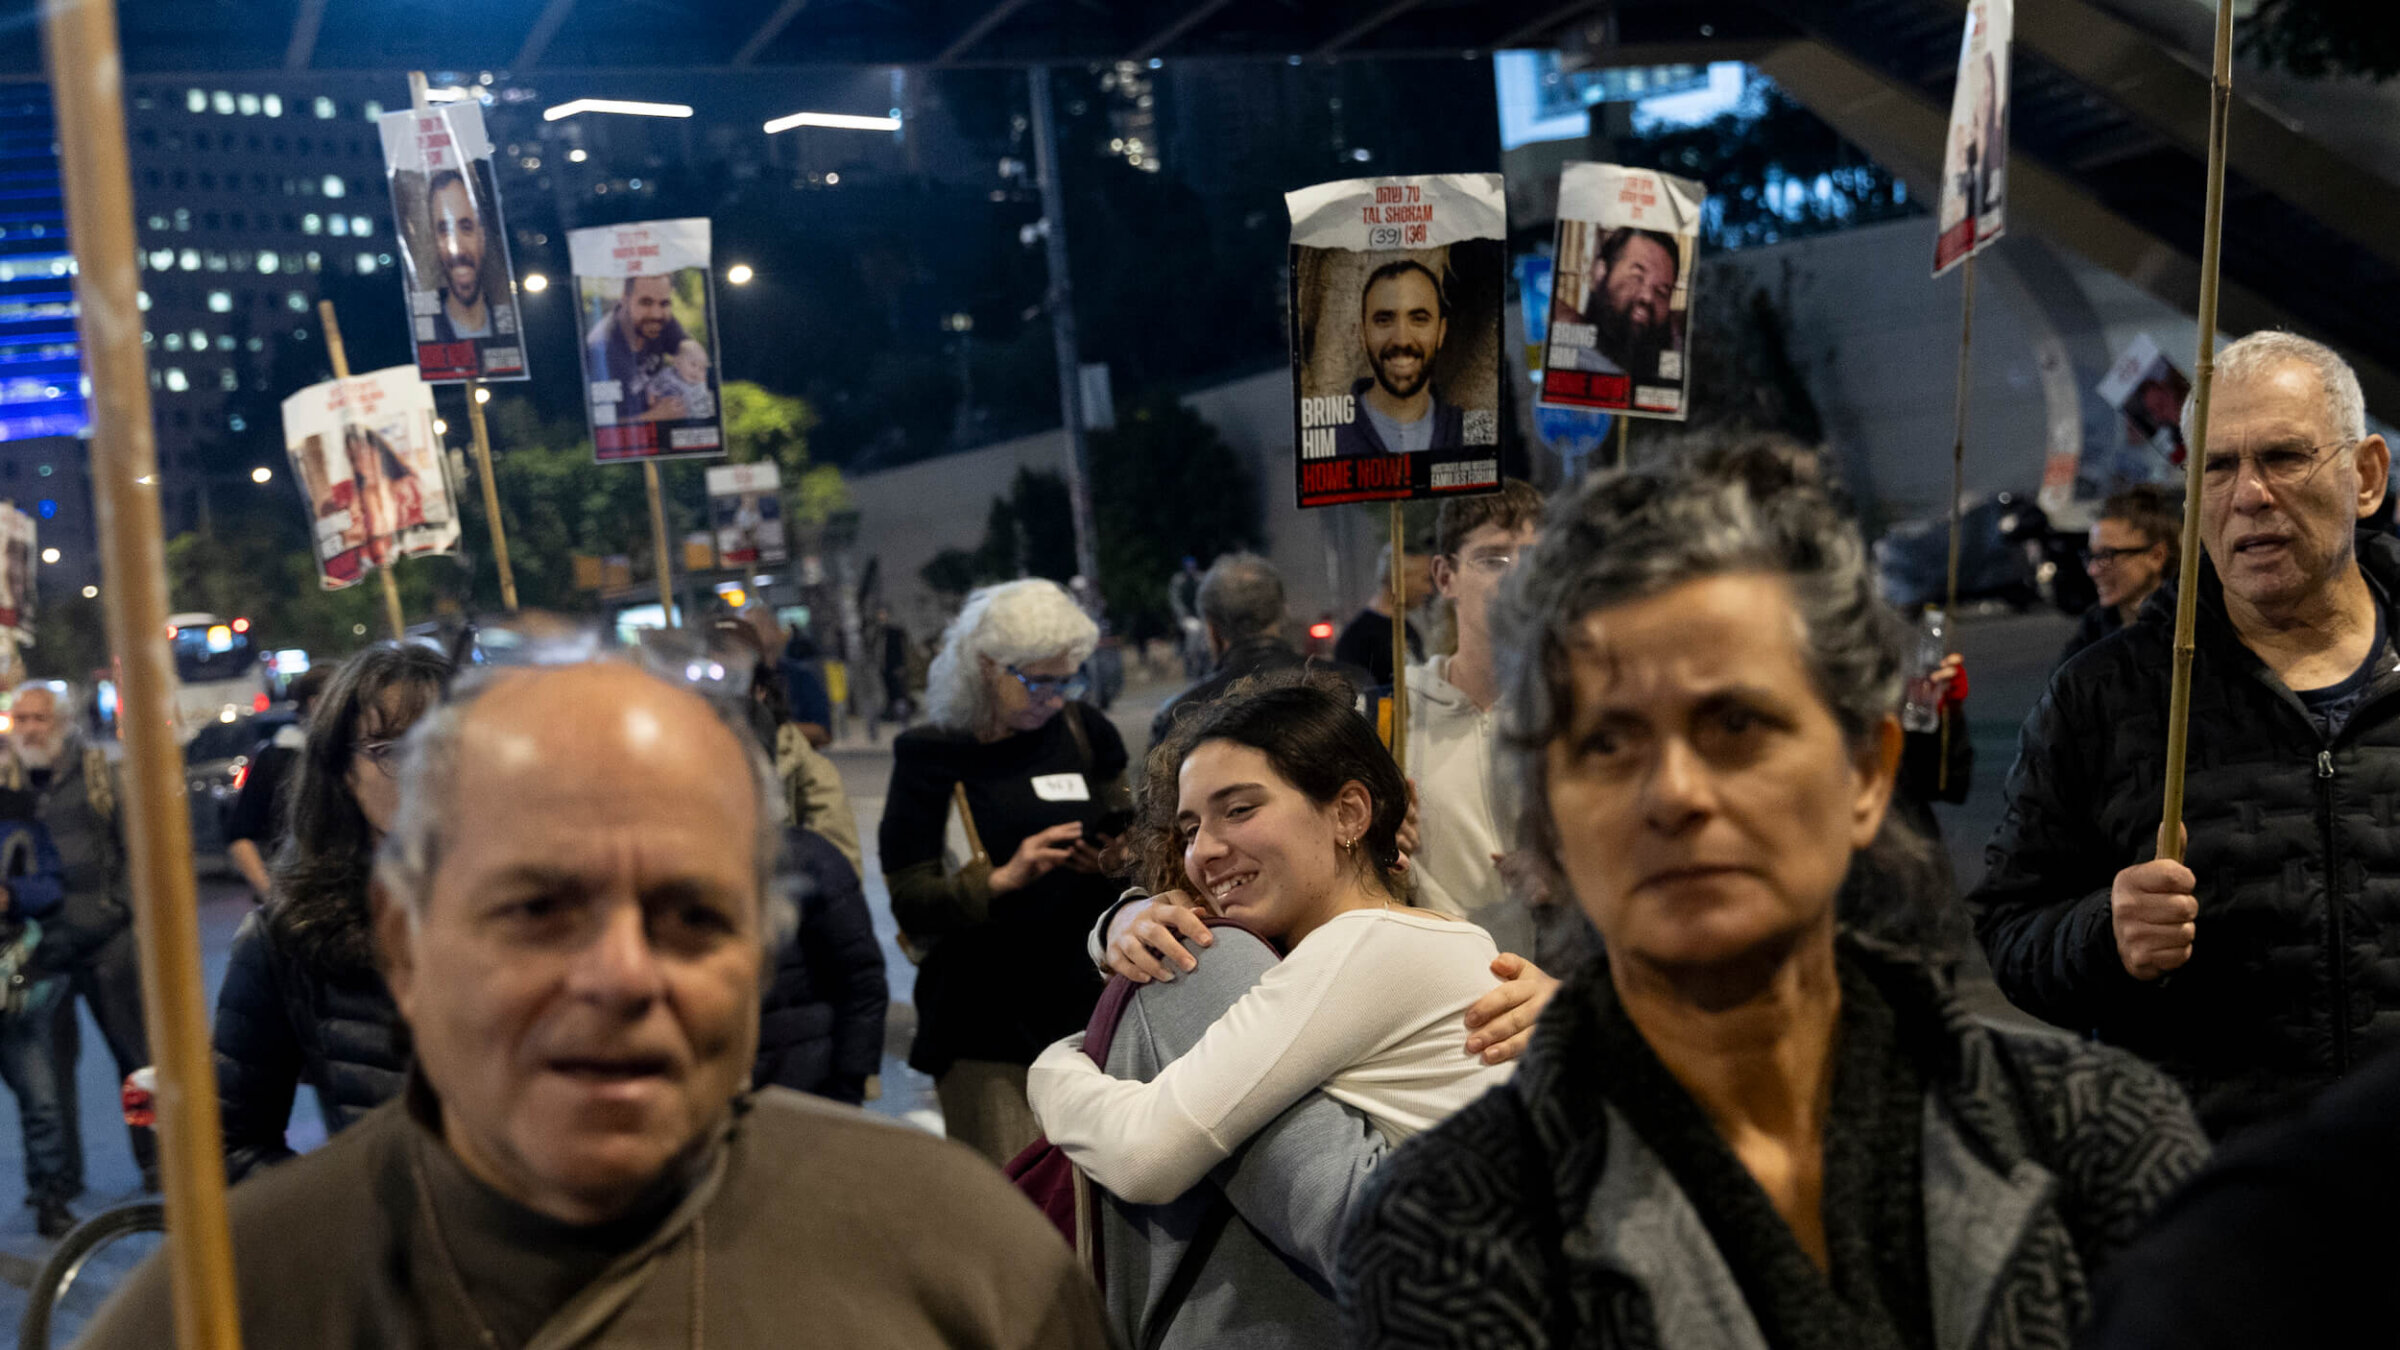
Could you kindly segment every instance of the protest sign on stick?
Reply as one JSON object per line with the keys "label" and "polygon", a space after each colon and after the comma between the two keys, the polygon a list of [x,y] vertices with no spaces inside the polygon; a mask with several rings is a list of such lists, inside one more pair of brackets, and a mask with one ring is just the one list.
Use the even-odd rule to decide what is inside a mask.
{"label": "protest sign on stick", "polygon": [[1650,170],[1576,162],[1562,171],[1553,291],[1540,396],[1542,406],[1602,410],[1635,416],[1682,420],[1688,415],[1690,294],[1698,262],[1700,219],[1707,195],[1699,183]]}
{"label": "protest sign on stick", "polygon": [[1934,271],[1936,277],[1991,245],[2004,233],[2014,0],[1972,0],[1968,7],[1946,140],[1937,217],[1938,226]]}
{"label": "protest sign on stick", "polygon": [[596,460],[606,462],[723,455],[709,220],[696,218],[601,226],[570,232],[569,243],[583,337],[580,352]]}
{"label": "protest sign on stick", "polygon": [[423,379],[432,383],[530,379],[521,335],[514,270],[493,172],[491,146],[477,102],[466,100],[435,106],[420,106],[381,115],[379,123],[416,365]]}

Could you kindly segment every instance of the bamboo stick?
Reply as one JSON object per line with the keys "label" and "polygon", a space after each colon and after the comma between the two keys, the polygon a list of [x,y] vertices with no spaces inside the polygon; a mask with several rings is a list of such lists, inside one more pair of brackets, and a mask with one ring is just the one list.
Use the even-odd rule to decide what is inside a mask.
{"label": "bamboo stick", "polygon": [[175,680],[165,635],[168,605],[154,435],[137,291],[139,274],[121,92],[121,59],[113,5],[92,0],[43,0],[43,34],[60,147],[69,228],[77,257],[78,320],[92,392],[91,476],[102,552],[107,636],[119,663],[126,780],[123,819],[133,890],[145,1020],[157,1074],[158,1138],[168,1229],[165,1251],[177,1345],[187,1350],[240,1350],[215,1077],[210,1056],[184,772],[169,718]]}
{"label": "bamboo stick", "polygon": [[670,553],[666,531],[660,475],[655,460],[644,459],[643,467],[654,540],[656,578],[662,611],[662,628],[676,628]]}
{"label": "bamboo stick", "polygon": [[2186,484],[2164,791],[2157,857],[2181,861],[2186,846],[2182,827],[2198,590],[2202,472],[2207,447],[2217,322],[2228,128],[2232,101],[2232,0],[2218,0],[2212,78],[2208,171],[2201,272],[2192,425],[2186,429]]}
{"label": "bamboo stick", "polygon": [[[1959,355],[1954,417],[1953,480],[1950,508],[1944,635],[1946,653],[1955,652],[1959,578],[1963,530],[1964,450],[1970,403],[1970,358],[1975,287],[1976,254],[1970,250],[1963,268],[1962,331]],[[1939,734],[1937,792],[1947,792],[1952,721],[1944,701],[1936,701]]]}

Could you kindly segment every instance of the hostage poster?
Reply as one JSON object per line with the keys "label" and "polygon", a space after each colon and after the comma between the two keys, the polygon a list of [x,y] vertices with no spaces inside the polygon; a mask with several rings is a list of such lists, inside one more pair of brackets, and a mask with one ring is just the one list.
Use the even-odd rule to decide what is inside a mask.
{"label": "hostage poster", "polygon": [[387,113],[379,121],[418,372],[426,382],[530,379],[520,335],[515,278],[492,168],[492,150],[477,103],[457,102],[424,110]]}
{"label": "hostage poster", "polygon": [[1504,197],[1499,174],[1471,174],[1346,180],[1286,194],[1291,220],[1291,354],[1295,395],[1298,504],[1303,507],[1489,492],[1499,488],[1498,412],[1503,390],[1501,331],[1507,280]]}
{"label": "hostage poster", "polygon": [[1550,316],[1538,405],[1683,420],[1688,411],[1691,290],[1698,263],[1700,218],[1707,194],[1699,183],[1653,171],[1605,164],[1573,163],[1562,170]]}
{"label": "hostage poster", "polygon": [[2191,388],[2190,382],[2144,333],[2119,357],[2096,390],[2100,398],[2121,413],[2132,432],[2175,465],[2182,466],[2186,452],[2181,423],[2184,404]]}
{"label": "hostage poster", "polygon": [[706,477],[718,566],[727,569],[787,563],[789,556],[781,510],[779,467],[772,460],[708,467]]}
{"label": "hostage poster", "polygon": [[2013,0],[1971,0],[1967,13],[1944,152],[1934,273],[1937,277],[1971,254],[1981,251],[2004,233]]}
{"label": "hostage poster", "polygon": [[569,238],[583,338],[580,349],[595,456],[600,461],[719,456],[725,450],[719,415],[709,220],[696,218],[603,226],[572,231]]}
{"label": "hostage poster", "polygon": [[455,551],[460,531],[435,431],[432,391],[413,366],[399,366],[313,385],[284,400],[282,412],[287,449],[309,519],[323,588],[340,589],[360,582],[369,570],[400,557]]}
{"label": "hostage poster", "polygon": [[9,503],[0,503],[0,630],[6,630],[17,644],[32,645],[37,591],[38,526],[35,517]]}

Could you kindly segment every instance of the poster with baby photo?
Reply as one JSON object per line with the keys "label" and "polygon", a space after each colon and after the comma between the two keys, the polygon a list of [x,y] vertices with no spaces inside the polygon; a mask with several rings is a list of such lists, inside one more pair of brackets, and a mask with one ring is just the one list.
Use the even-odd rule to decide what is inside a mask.
{"label": "poster with baby photo", "polygon": [[435,431],[431,388],[411,364],[309,386],[283,401],[282,413],[287,449],[310,523],[322,588],[339,589],[358,583],[372,569],[399,557],[455,552],[461,534]]}
{"label": "poster with baby photo", "polygon": [[1538,405],[1678,420],[1687,417],[1691,288],[1698,264],[1700,219],[1707,195],[1701,184],[1655,171],[1604,164],[1571,163],[1562,171],[1554,259],[1555,275]]}
{"label": "poster with baby photo", "polygon": [[693,218],[592,227],[571,232],[568,241],[584,339],[580,346],[588,415],[599,462],[720,456],[725,452],[720,416],[708,219]]}
{"label": "poster with baby photo", "polygon": [[[530,379],[520,334],[515,277],[492,167],[493,152],[478,105],[470,101],[384,114],[379,121],[417,367],[427,382]],[[337,234],[343,216],[330,217]]]}
{"label": "poster with baby photo", "polygon": [[1497,173],[1357,179],[1326,183],[1286,195],[1290,219],[1290,330],[1299,507],[1487,493],[1500,488],[1498,417],[1503,394],[1502,323],[1508,279],[1504,191]]}

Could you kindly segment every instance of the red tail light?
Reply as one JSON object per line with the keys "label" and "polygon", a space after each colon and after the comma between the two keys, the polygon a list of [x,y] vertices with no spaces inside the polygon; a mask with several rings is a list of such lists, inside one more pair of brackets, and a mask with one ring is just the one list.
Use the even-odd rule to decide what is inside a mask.
{"label": "red tail light", "polygon": [[237,793],[242,789],[246,782],[250,766],[245,763],[234,769],[231,782],[233,788]]}
{"label": "red tail light", "polygon": [[1335,635],[1334,625],[1329,622],[1320,621],[1312,625],[1308,630],[1310,638],[1320,641],[1331,640]]}
{"label": "red tail light", "polygon": [[252,705],[254,713],[262,713],[269,711],[272,705],[272,701],[269,695],[262,691],[254,696]]}

